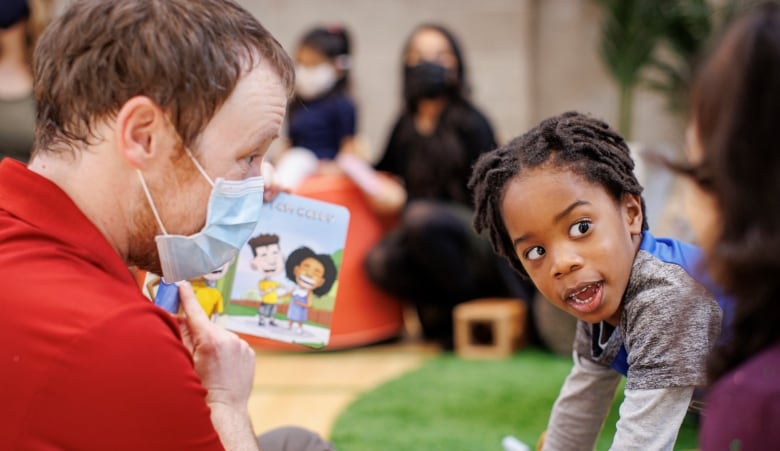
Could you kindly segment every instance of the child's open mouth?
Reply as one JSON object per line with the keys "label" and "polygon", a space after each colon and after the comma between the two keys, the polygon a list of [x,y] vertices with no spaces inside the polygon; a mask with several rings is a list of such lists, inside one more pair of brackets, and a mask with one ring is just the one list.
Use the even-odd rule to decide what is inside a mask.
{"label": "child's open mouth", "polygon": [[565,299],[574,309],[586,313],[591,312],[598,308],[601,302],[603,289],[603,282],[601,281],[579,286],[568,293]]}

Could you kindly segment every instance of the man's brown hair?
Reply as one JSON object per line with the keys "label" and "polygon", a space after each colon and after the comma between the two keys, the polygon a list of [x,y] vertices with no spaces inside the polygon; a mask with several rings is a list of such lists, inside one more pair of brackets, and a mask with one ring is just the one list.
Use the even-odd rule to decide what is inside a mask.
{"label": "man's brown hair", "polygon": [[79,143],[88,144],[95,139],[96,122],[114,116],[126,101],[137,95],[146,95],[168,112],[185,145],[191,146],[221,105],[227,100],[241,76],[261,61],[267,61],[278,73],[289,95],[293,90],[294,70],[290,58],[277,41],[251,14],[232,0],[74,0],[47,28],[39,40],[33,60],[35,97],[37,105],[35,151],[66,150]]}

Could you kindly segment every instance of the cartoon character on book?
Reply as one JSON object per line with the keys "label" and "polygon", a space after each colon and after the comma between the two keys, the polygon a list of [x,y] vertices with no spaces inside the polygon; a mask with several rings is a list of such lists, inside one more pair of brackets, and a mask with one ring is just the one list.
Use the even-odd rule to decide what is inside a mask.
{"label": "cartoon character on book", "polygon": [[[220,315],[224,312],[224,299],[221,291],[216,288],[216,284],[225,274],[231,262],[229,262],[208,274],[189,280],[196,297],[207,316],[215,323]],[[160,303],[160,298],[176,299],[174,304],[168,304],[171,308],[178,309],[178,300],[168,293],[179,291],[175,284],[162,283],[162,278],[155,275],[150,275],[146,283],[146,287],[148,295],[158,305],[165,305]],[[174,310],[170,313],[177,313]]]}
{"label": "cartoon character on book", "polygon": [[224,275],[230,263],[226,264],[214,271],[198,278],[189,280],[194,292],[194,293],[200,304],[203,309],[212,321],[216,321],[219,316],[224,310],[224,301],[223,296],[220,290],[216,288],[216,284]]}
{"label": "cartoon character on book", "polygon": [[271,325],[276,325],[275,320],[279,298],[280,283],[274,279],[283,273],[285,265],[284,257],[281,251],[279,236],[274,234],[261,234],[249,239],[248,244],[254,256],[250,263],[252,268],[260,273],[261,277],[258,286],[261,302],[258,308],[258,325],[264,326],[266,321]]}
{"label": "cartoon character on book", "polygon": [[296,286],[293,290],[288,311],[289,328],[293,329],[294,323],[297,323],[296,333],[303,334],[303,323],[308,319],[308,311],[312,304],[312,293],[321,296],[329,292],[337,277],[337,268],[331,256],[326,254],[317,254],[310,248],[304,246],[295,250],[287,257],[286,270],[287,277],[295,282]]}

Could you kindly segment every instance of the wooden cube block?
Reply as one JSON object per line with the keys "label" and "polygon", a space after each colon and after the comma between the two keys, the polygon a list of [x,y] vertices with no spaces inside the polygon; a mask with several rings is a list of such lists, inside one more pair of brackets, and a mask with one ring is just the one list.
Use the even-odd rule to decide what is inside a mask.
{"label": "wooden cube block", "polygon": [[519,299],[505,298],[484,298],[470,301],[457,305],[454,310],[454,317],[455,349],[458,355],[465,358],[507,358],[525,342],[526,334],[525,328],[527,311],[526,303]]}

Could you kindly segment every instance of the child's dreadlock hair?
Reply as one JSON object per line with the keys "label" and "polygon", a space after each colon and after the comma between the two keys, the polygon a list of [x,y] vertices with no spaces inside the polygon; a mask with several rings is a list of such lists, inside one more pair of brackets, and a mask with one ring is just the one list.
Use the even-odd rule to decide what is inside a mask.
{"label": "child's dreadlock hair", "polygon": [[501,215],[501,206],[506,185],[514,177],[518,175],[525,169],[535,168],[547,163],[554,167],[570,170],[590,182],[603,186],[617,202],[625,193],[640,195],[643,218],[642,230],[648,229],[644,200],[641,196],[642,188],[633,173],[634,163],[624,139],[604,122],[577,112],[567,112],[557,116],[548,118],[526,133],[512,140],[509,144],[482,155],[475,164],[469,183],[469,188],[474,195],[475,209],[473,225],[479,234],[486,230],[494,250],[500,255],[508,259],[511,266],[522,275],[528,276],[517,256]]}

